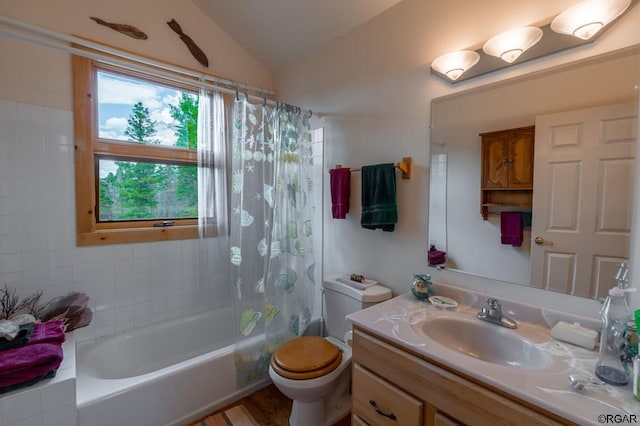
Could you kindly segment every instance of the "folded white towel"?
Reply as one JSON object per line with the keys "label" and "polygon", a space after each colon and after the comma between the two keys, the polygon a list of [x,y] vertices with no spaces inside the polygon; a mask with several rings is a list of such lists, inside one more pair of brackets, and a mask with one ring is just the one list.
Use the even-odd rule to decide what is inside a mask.
{"label": "folded white towel", "polygon": [[588,349],[592,349],[595,347],[598,335],[598,331],[581,326],[577,323],[571,324],[560,320],[551,330],[551,335],[556,339],[577,345]]}
{"label": "folded white towel", "polygon": [[357,289],[363,290],[367,288],[378,284],[378,282],[373,280],[367,279],[366,279],[362,282],[355,281],[351,280],[348,276],[341,276],[336,278],[336,281],[338,281],[353,287]]}
{"label": "folded white towel", "polygon": [[0,320],[0,337],[5,339],[11,341],[15,338],[18,333],[20,329],[19,325],[14,322],[15,321],[9,320]]}

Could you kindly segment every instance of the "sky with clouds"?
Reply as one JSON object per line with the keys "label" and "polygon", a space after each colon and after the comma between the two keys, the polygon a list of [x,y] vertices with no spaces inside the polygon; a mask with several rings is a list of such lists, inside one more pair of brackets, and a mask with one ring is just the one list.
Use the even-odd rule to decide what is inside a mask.
{"label": "sky with clouds", "polygon": [[[98,71],[98,111],[99,133],[100,138],[121,140],[125,141],[130,140],[125,134],[128,119],[135,103],[140,102],[149,109],[151,119],[156,122],[157,133],[152,137],[162,145],[175,146],[177,138],[173,128],[178,122],[171,117],[169,105],[178,105],[182,92],[171,88],[102,71]],[[101,161],[100,174],[102,178],[110,171],[115,171],[115,164],[111,161]]]}

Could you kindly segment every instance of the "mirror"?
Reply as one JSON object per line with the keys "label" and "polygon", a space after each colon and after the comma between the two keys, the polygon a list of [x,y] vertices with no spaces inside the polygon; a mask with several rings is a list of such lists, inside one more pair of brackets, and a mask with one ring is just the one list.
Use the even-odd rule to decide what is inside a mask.
{"label": "mirror", "polygon": [[[534,74],[434,99],[432,103],[429,227],[429,243],[439,249],[447,252],[447,263],[441,266],[462,273],[589,298],[602,298],[612,285],[615,272],[620,260],[628,257],[630,231],[632,182],[636,134],[638,93],[633,87],[640,83],[640,45]],[[577,201],[558,196],[558,186],[536,187],[538,177],[552,174],[561,188],[571,186],[573,177],[581,174],[589,176],[595,174],[568,160],[562,164],[572,164],[576,167],[538,169],[541,164],[536,155],[542,152],[542,136],[553,133],[547,127],[543,133],[539,125],[535,130],[533,203],[524,207],[503,206],[490,210],[485,221],[481,214],[481,133],[532,126],[543,117],[551,117],[568,111],[589,109],[623,103],[633,109],[613,133],[623,130],[634,135],[623,138],[627,148],[616,159],[624,161],[608,168],[596,168],[596,174],[618,171],[617,181],[611,180],[606,184],[615,187],[611,182],[623,182],[627,187],[618,198],[624,211],[618,214],[613,231],[621,236],[616,243],[624,255],[607,256],[597,252],[588,255],[595,259],[587,268],[575,260],[579,257],[561,250],[546,250],[544,246],[558,233],[545,234],[537,246],[531,228],[536,229],[535,221],[543,221],[547,230],[565,230],[581,238],[581,246],[600,246],[583,233],[586,221],[575,224],[575,229],[562,224],[559,215],[549,218],[548,207],[539,208],[542,199],[562,204],[569,209],[579,210]],[[522,242],[520,246],[502,244],[501,211],[521,211],[523,218],[531,217],[531,224],[522,219]],[[592,129],[565,126],[565,137],[570,133],[586,138],[592,133],[606,133],[606,128],[601,125]],[[604,204],[602,183],[596,183],[594,188],[583,187],[580,194],[595,194],[596,203]],[[547,275],[563,276],[560,285],[545,283],[538,273],[541,269]],[[542,251],[542,266],[531,267],[532,258],[541,258],[535,250]],[[595,220],[605,221],[598,210]],[[580,273],[582,269],[592,269],[585,275]],[[607,226],[602,226],[603,233],[607,234]]]}

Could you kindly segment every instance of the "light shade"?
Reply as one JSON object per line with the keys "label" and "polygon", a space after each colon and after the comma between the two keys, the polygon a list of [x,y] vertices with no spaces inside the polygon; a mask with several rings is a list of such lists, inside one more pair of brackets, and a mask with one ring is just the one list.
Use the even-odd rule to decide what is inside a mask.
{"label": "light shade", "polygon": [[488,40],[483,46],[483,50],[486,54],[500,58],[509,63],[513,62],[525,51],[537,43],[542,38],[543,32],[540,28],[528,26],[529,27],[520,27],[511,29],[497,35]]}
{"label": "light shade", "polygon": [[558,15],[551,23],[551,29],[557,33],[572,35],[584,40],[589,39],[601,29],[620,15],[629,7],[631,0],[586,0],[567,9]]}
{"label": "light shade", "polygon": [[454,81],[458,79],[463,73],[475,65],[479,60],[480,56],[477,52],[469,50],[463,50],[447,53],[437,58],[432,62],[431,67],[438,72],[445,75],[450,79]]}

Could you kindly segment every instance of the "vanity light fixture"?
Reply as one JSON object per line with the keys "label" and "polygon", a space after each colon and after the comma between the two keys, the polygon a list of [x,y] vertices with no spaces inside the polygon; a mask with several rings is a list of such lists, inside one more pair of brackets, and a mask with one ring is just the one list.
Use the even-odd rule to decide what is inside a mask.
{"label": "vanity light fixture", "polygon": [[453,81],[457,80],[463,73],[475,65],[479,61],[480,56],[477,52],[469,50],[462,50],[444,54],[434,60],[431,65],[434,70],[446,76]]}
{"label": "vanity light fixture", "polygon": [[431,63],[431,73],[453,85],[464,81],[518,64],[593,42],[599,37],[621,16],[633,7],[640,5],[640,0],[576,0],[575,4],[544,24],[537,26],[527,26],[508,30],[491,38],[479,49],[453,52],[442,55]]}
{"label": "vanity light fixture", "polygon": [[631,5],[631,0],[586,0],[567,9],[554,18],[551,24],[551,29],[556,33],[572,35],[584,40],[588,40],[605,26],[623,13]]}
{"label": "vanity light fixture", "polygon": [[512,63],[524,52],[533,46],[542,38],[543,32],[540,28],[531,26],[510,29],[495,36],[490,39],[484,44],[482,49],[486,54],[500,58],[508,63]]}

